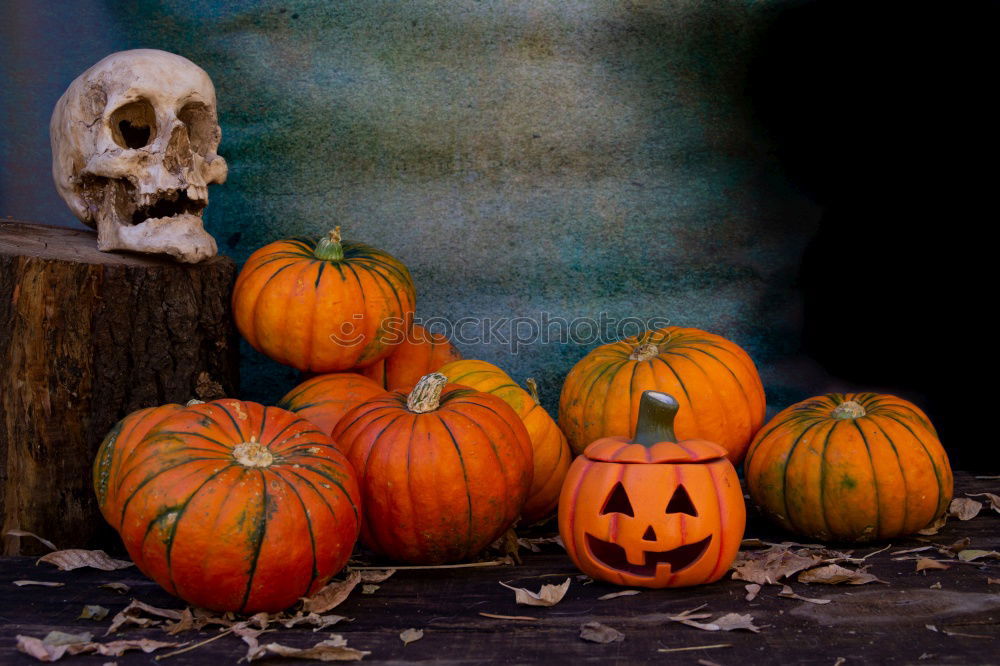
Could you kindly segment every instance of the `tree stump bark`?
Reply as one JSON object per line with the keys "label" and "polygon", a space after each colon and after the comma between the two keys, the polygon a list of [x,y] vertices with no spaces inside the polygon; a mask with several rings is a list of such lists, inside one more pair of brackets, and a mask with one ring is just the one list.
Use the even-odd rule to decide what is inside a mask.
{"label": "tree stump bark", "polygon": [[104,436],[117,421],[136,409],[165,403],[236,395],[238,388],[238,345],[229,302],[237,268],[230,258],[218,256],[194,266],[146,255],[101,253],[97,250],[95,232],[6,221],[0,223],[0,506],[4,555],[39,552],[33,540],[6,536],[9,530],[26,530],[53,541],[60,547],[100,547],[120,550],[120,541],[99,513],[91,483],[91,463]]}

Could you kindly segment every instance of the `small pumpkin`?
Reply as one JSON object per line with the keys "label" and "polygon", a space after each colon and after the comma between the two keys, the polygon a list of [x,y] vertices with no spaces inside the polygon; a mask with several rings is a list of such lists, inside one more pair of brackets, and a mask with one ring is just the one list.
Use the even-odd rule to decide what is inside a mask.
{"label": "small pumpkin", "polygon": [[654,588],[689,586],[717,581],[729,569],[739,549],[745,527],[746,510],[737,474],[723,448],[705,440],[676,441],[672,426],[679,402],[666,394],[646,390],[641,397],[635,436],[630,439],[622,436],[599,439],[571,464],[559,500],[559,530],[567,552],[578,568],[591,577],[616,584]]}
{"label": "small pumpkin", "polygon": [[184,407],[158,421],[119,463],[114,479],[111,524],[116,527],[135,565],[169,592],[191,604],[215,610],[248,613],[280,611],[318,590],[345,565],[357,539],[360,523],[360,496],[354,471],[329,437],[309,422],[285,410],[237,400],[227,399]]}
{"label": "small pumpkin", "polygon": [[532,449],[528,434],[516,413],[501,398],[447,382],[445,375],[433,373],[422,378],[409,394],[399,391],[378,395],[345,414],[332,433],[357,470],[365,509],[361,540],[373,550],[395,560],[421,564],[436,564],[458,561],[475,555],[506,531],[519,515],[532,482]]}
{"label": "small pumpkin", "polygon": [[698,438],[708,440],[725,448],[733,465],[740,463],[753,436],[764,422],[766,405],[763,386],[753,361],[743,349],[723,337],[693,328],[667,327],[597,347],[574,366],[566,378],[560,399],[559,422],[575,453],[581,453],[588,444],[598,438],[613,435],[633,434],[640,397],[645,390],[661,391],[675,396],[681,406],[675,427],[681,439]]}
{"label": "small pumpkin", "polygon": [[953,494],[953,477],[948,457],[931,422],[921,410],[909,401],[890,395],[874,393],[833,393],[798,402],[776,415],[756,436],[747,454],[744,470],[750,497],[766,516],[787,530],[821,541],[866,541],[887,539],[917,532],[938,519],[948,508]]}
{"label": "small pumpkin", "polygon": [[344,414],[368,399],[384,392],[383,388],[369,378],[353,373],[330,373],[316,376],[306,380],[291,390],[278,402],[276,406],[294,413],[312,422],[323,432],[329,434]]}
{"label": "small pumpkin", "polygon": [[302,239],[281,240],[262,247],[250,256],[237,278],[233,294],[233,312],[238,329],[251,346],[274,360],[305,372],[322,373],[347,370],[372,364],[390,354],[402,337],[395,329],[411,319],[414,311],[415,289],[409,272],[401,262],[384,251],[359,243],[342,241],[339,226],[318,242]]}
{"label": "small pumpkin", "polygon": [[111,429],[100,445],[92,470],[92,480],[99,507],[104,518],[117,530],[120,526],[120,506],[117,500],[118,495],[117,491],[121,480],[123,463],[131,458],[132,452],[144,439],[151,429],[165,418],[185,408],[181,405],[172,403],[138,410],[129,414]]}
{"label": "small pumpkin", "polygon": [[551,417],[539,403],[537,387],[533,379],[527,379],[528,391],[523,389],[499,367],[482,360],[459,360],[441,367],[439,371],[448,377],[450,382],[463,385],[498,396],[514,409],[525,425],[532,443],[534,466],[532,486],[522,512],[522,520],[528,524],[536,522],[548,516],[557,506],[561,487],[572,458],[566,438]]}
{"label": "small pumpkin", "polygon": [[419,324],[413,324],[411,329],[401,344],[386,358],[360,370],[361,374],[378,383],[388,390],[400,390],[412,388],[424,375],[437,371],[445,364],[462,358],[445,335],[432,333]]}

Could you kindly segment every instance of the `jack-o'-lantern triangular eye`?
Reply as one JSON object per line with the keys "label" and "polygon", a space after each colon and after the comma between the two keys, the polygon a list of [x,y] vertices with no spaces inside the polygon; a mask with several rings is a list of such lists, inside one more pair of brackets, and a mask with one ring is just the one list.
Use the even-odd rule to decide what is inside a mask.
{"label": "jack-o'-lantern triangular eye", "polygon": [[601,512],[601,515],[612,513],[621,513],[630,517],[634,517],[634,512],[627,494],[621,482],[618,482],[612,490],[607,499]]}
{"label": "jack-o'-lantern triangular eye", "polygon": [[697,517],[698,513],[688,493],[683,485],[678,485],[666,509],[666,513],[682,513]]}

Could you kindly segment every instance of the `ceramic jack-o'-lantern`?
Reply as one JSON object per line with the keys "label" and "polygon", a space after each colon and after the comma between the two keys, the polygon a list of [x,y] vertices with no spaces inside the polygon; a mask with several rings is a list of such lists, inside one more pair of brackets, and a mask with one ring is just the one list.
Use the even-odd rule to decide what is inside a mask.
{"label": "ceramic jack-o'-lantern", "polygon": [[646,390],[641,397],[635,438],[630,441],[627,437],[606,437],[593,442],[571,465],[560,494],[558,527],[568,553],[578,568],[593,578],[622,585],[656,588],[687,586],[714,582],[723,576],[736,556],[745,529],[746,509],[737,474],[721,446],[702,440],[674,441],[673,422],[679,403],[670,395]]}

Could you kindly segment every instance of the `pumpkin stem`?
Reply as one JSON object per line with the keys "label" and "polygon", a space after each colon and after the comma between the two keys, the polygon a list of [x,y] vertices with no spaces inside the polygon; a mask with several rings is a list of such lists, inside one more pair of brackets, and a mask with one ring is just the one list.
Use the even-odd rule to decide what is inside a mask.
{"label": "pumpkin stem", "polygon": [[533,378],[527,378],[526,381],[527,391],[537,406],[540,404],[540,400],[539,395],[537,381]]}
{"label": "pumpkin stem", "polygon": [[265,445],[258,442],[252,437],[250,441],[241,443],[232,449],[232,455],[237,462],[246,467],[269,467],[273,462],[274,458],[272,454]]}
{"label": "pumpkin stem", "polygon": [[833,409],[831,416],[837,419],[853,419],[865,416],[867,413],[864,407],[856,401],[851,400],[843,402]]}
{"label": "pumpkin stem", "polygon": [[440,373],[432,373],[422,377],[407,397],[407,407],[409,411],[416,413],[423,413],[436,410],[439,406],[441,393],[448,380],[446,376]]}
{"label": "pumpkin stem", "polygon": [[328,235],[317,242],[314,252],[316,258],[321,260],[338,261],[344,258],[343,248],[341,242],[341,237],[340,226],[336,226]]}
{"label": "pumpkin stem", "polygon": [[679,407],[677,400],[671,395],[656,391],[646,390],[641,396],[635,436],[633,442],[647,447],[651,447],[660,442],[675,442],[676,438],[673,428],[674,420]]}
{"label": "pumpkin stem", "polygon": [[658,345],[651,343],[644,343],[636,346],[633,350],[629,357],[630,360],[636,360],[642,362],[647,361],[659,355],[660,351]]}

